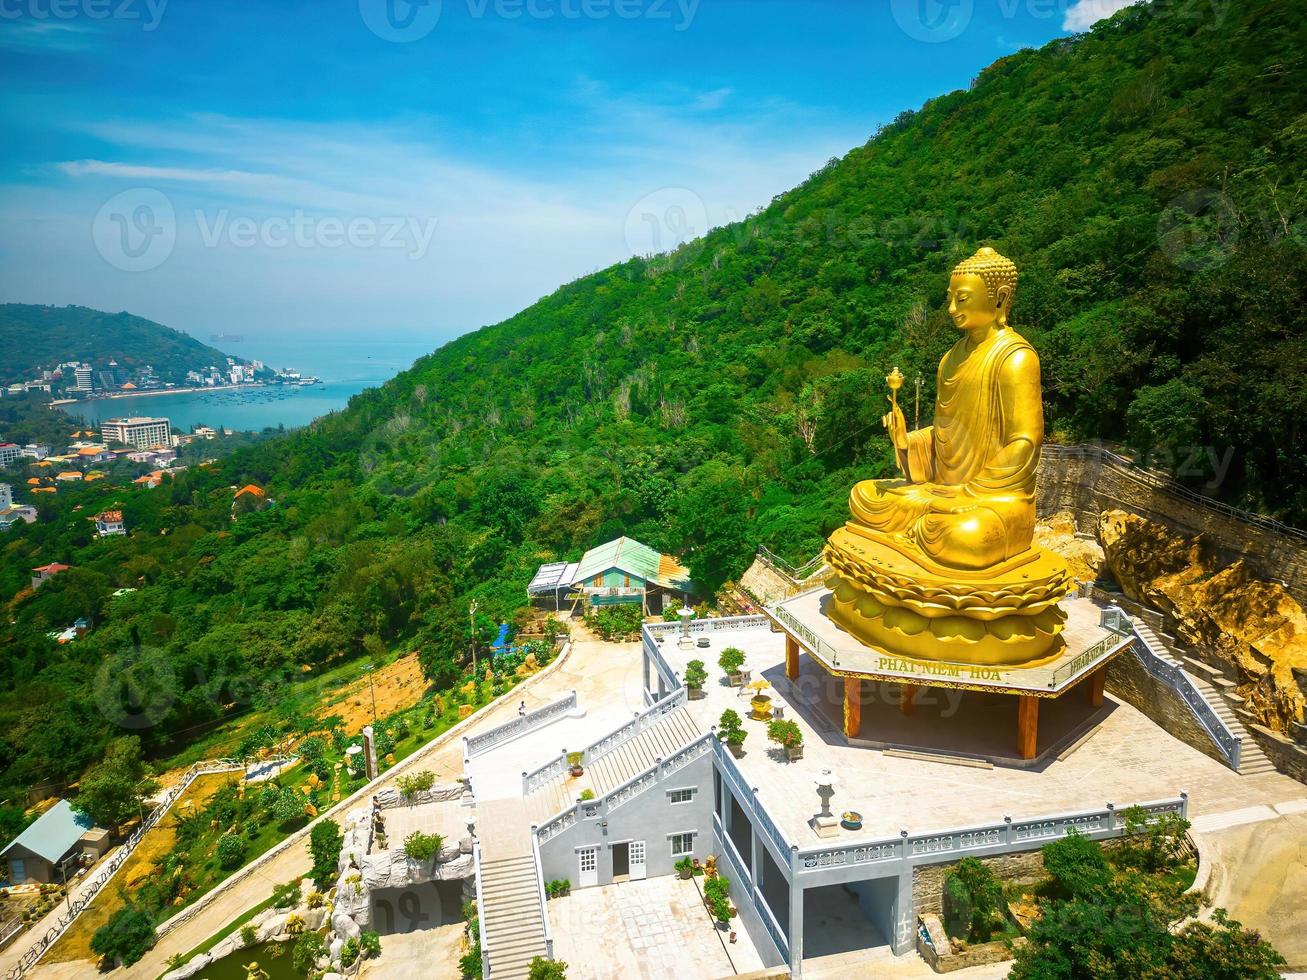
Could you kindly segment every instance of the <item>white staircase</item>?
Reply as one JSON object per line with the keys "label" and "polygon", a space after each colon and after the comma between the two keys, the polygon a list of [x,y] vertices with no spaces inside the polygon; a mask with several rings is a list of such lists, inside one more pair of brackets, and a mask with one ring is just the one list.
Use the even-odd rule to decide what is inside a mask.
{"label": "white staircase", "polygon": [[1274,765],[1261,749],[1253,735],[1248,731],[1237,714],[1234,702],[1241,704],[1244,700],[1234,692],[1235,685],[1224,677],[1222,672],[1194,658],[1176,655],[1179,651],[1176,639],[1165,632],[1159,634],[1141,618],[1135,618],[1135,629],[1158,657],[1184,671],[1191,679],[1194,687],[1235,737],[1240,740],[1238,772],[1243,776],[1277,771]]}
{"label": "white staircase", "polygon": [[617,745],[606,753],[589,761],[587,771],[591,787],[600,798],[653,766],[656,759],[666,759],[702,734],[686,709],[681,707],[663,717],[659,722],[630,740]]}
{"label": "white staircase", "polygon": [[528,976],[530,962],[536,956],[547,957],[547,949],[544,931],[544,916],[533,856],[529,855],[495,860],[483,860],[481,866],[481,906],[478,910],[485,936],[485,953],[489,963],[491,980],[517,980]]}

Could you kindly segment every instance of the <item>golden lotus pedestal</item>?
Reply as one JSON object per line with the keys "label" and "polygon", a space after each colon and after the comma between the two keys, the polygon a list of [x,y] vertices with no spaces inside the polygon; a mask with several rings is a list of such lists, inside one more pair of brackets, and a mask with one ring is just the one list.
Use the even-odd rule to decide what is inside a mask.
{"label": "golden lotus pedestal", "polygon": [[1064,558],[1034,547],[1001,564],[977,572],[938,566],[897,536],[882,534],[851,524],[831,534],[824,555],[833,572],[827,583],[833,591],[830,617],[868,645],[912,659],[983,665],[1036,666],[1059,656],[1065,646],[1060,637],[1066,616],[1057,604],[1075,587]]}

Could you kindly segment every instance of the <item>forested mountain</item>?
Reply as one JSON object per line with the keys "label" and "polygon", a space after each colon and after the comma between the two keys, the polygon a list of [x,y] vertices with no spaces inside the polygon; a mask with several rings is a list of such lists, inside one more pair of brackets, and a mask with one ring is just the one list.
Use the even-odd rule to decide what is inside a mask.
{"label": "forested mountain", "polygon": [[[42,522],[10,531],[0,561],[0,596],[18,592],[29,567],[58,559],[75,567],[13,605],[0,660],[0,791],[46,778],[76,776],[126,724],[156,751],[242,703],[278,697],[278,682],[378,647],[421,650],[430,675],[448,680],[464,666],[468,598],[477,596],[484,624],[513,615],[534,566],[622,533],[685,556],[696,579],[711,587],[743,570],[757,542],[806,558],[842,519],[851,482],[891,471],[880,423],[888,368],[924,376],[923,406],[931,404],[934,364],[956,336],[942,301],[949,269],[983,243],[999,248],[1022,268],[1013,321],[1042,354],[1049,433],[1056,439],[1109,438],[1174,452],[1195,445],[1234,453],[1228,477],[1209,493],[1301,523],[1306,519],[1307,315],[1303,160],[1307,154],[1307,37],[1301,13],[1280,0],[1131,7],[1082,36],[998,60],[966,91],[948,93],[900,119],[754,216],[663,256],[631,260],[569,284],[507,321],[459,338],[307,430],[192,471],[154,491],[71,486],[42,504]],[[131,537],[93,542],[84,516],[110,501],[123,507]],[[231,520],[232,486],[265,485],[277,506]],[[80,614],[93,618],[91,634],[58,648],[44,634]],[[110,600],[119,585],[140,590]]]}
{"label": "forested mountain", "polygon": [[227,355],[179,331],[125,312],[111,314],[80,306],[61,307],[23,304],[0,304],[0,346],[6,353],[0,361],[0,384],[10,384],[38,377],[37,371],[67,361],[83,361],[101,368],[113,359],[129,373],[149,364],[161,380],[181,382],[189,370],[198,371],[210,365],[225,366]]}

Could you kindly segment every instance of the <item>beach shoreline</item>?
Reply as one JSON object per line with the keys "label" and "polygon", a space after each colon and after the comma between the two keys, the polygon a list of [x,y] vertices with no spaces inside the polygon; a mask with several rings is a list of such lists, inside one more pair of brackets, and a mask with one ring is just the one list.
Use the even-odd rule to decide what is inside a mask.
{"label": "beach shoreline", "polygon": [[169,395],[176,394],[192,394],[253,389],[268,389],[275,390],[285,388],[295,389],[315,387],[295,384],[279,384],[252,383],[248,384],[203,386],[198,387],[153,389],[125,392],[114,392],[86,399],[55,399],[50,404],[54,407],[88,404],[105,400],[136,397]]}

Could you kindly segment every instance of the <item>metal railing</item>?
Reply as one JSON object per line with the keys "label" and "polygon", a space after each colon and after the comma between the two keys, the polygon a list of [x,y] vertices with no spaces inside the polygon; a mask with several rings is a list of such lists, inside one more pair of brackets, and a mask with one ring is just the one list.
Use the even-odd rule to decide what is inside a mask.
{"label": "metal railing", "polygon": [[660,722],[665,716],[685,705],[688,692],[684,686],[680,685],[656,703],[635,715],[632,721],[616,729],[583,750],[582,764],[587,765],[603,757],[621,745],[637,737]]}
{"label": "metal railing", "polygon": [[[34,967],[41,958],[103,889],[130,857],[145,835],[154,828],[172,806],[199,776],[246,770],[247,760],[218,759],[198,762],[189,767],[179,780],[159,799],[158,804],[138,827],[80,891],[77,898],[68,902],[66,910],[35,944],[27,949],[19,959],[18,963],[5,974],[5,980],[18,980]],[[294,761],[294,756],[279,756],[263,761],[263,765],[278,766]]]}
{"label": "metal railing", "polygon": [[755,556],[784,576],[792,580],[796,585],[820,569],[824,561],[824,557],[820,552],[815,556],[799,566],[794,565],[777,555],[764,545],[759,544]]}
{"label": "metal railing", "polygon": [[[796,875],[812,874],[832,867],[897,863],[906,860],[954,860],[961,856],[1010,849],[1030,849],[1027,845],[1063,837],[1072,831],[1096,838],[1112,836],[1124,829],[1119,815],[1122,811],[1109,802],[1102,809],[1066,813],[1016,821],[1009,817],[1002,822],[912,836],[905,829],[898,836],[873,839],[840,846],[808,848],[794,852],[794,871]],[[1169,813],[1187,816],[1187,794],[1181,793],[1179,797],[1136,804],[1151,817]]]}
{"label": "metal railing", "polygon": [[507,722],[474,736],[464,738],[465,759],[469,760],[493,748],[545,725],[575,710],[577,706],[577,697],[574,689],[570,694],[538,709],[519,716]]}
{"label": "metal railing", "polygon": [[1090,457],[1112,466],[1128,478],[1243,522],[1268,530],[1307,541],[1307,530],[1284,524],[1274,519],[1239,509],[1199,493],[1166,476],[1141,467],[1128,458],[1105,447],[1091,444],[1071,445],[1058,445],[1044,444],[1041,451],[1042,455],[1049,458],[1065,458]]}

